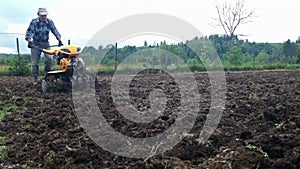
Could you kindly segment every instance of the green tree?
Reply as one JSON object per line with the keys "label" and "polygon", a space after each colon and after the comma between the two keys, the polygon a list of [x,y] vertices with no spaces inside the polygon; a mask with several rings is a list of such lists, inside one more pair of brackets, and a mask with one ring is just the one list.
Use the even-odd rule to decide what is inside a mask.
{"label": "green tree", "polygon": [[260,51],[256,58],[256,60],[258,63],[262,63],[266,64],[270,63],[270,55],[269,55],[263,50],[261,51]]}
{"label": "green tree", "polygon": [[12,60],[13,61],[9,63],[9,71],[10,71],[12,75],[21,76],[25,76],[30,74],[30,68],[29,61],[24,59],[23,57],[18,56],[16,57]]}
{"label": "green tree", "polygon": [[147,41],[145,39],[144,43],[144,47],[147,47],[148,45]]}
{"label": "green tree", "polygon": [[284,44],[283,46],[283,50],[284,54],[286,57],[287,64],[288,63],[290,64],[292,60],[291,58],[295,57],[296,55],[297,57],[297,51],[295,43],[292,43],[289,38]]}
{"label": "green tree", "polygon": [[232,63],[236,66],[242,65],[243,63],[244,58],[245,60],[245,55],[242,51],[242,49],[236,46],[233,46],[232,51]]}

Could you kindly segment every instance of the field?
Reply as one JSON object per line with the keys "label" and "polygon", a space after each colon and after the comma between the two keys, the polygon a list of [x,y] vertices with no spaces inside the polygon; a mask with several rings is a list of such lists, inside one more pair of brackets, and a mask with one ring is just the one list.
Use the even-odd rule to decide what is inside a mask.
{"label": "field", "polygon": [[[30,77],[16,77],[0,76],[0,110],[1,114],[0,131],[0,168],[92,168],[128,168],[132,169],[151,168],[155,169],[208,168],[226,169],[257,168],[284,168],[295,169],[300,167],[300,71],[285,71],[251,71],[226,73],[227,90],[226,95],[226,104],[222,118],[215,131],[205,143],[199,143],[197,139],[204,124],[210,105],[210,86],[209,79],[206,73],[195,73],[198,88],[201,95],[199,102],[200,107],[196,121],[191,130],[175,147],[161,154],[142,159],[138,159],[118,156],[97,145],[84,131],[75,113],[71,92],[53,91],[45,94],[41,92],[40,86],[34,86]],[[110,88],[112,79],[110,75],[98,75],[99,85],[96,89],[98,104],[102,106],[102,113],[112,127],[117,131],[132,137],[138,137],[153,136],[164,131],[170,127],[176,119],[171,113],[177,110],[180,105],[176,96],[178,88],[175,84],[156,76],[145,78],[138,77],[131,82],[131,88],[132,104],[139,108],[148,107],[149,102],[148,97],[150,89],[148,84],[157,82],[165,93],[169,93],[165,111],[162,116],[147,125],[128,121],[119,114],[112,102]],[[148,86],[145,90],[140,86]]]}

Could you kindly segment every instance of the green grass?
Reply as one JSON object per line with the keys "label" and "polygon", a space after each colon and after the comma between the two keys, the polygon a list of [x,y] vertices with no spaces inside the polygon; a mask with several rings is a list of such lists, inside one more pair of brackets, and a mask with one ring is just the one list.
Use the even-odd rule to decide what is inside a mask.
{"label": "green grass", "polygon": [[[251,70],[276,70],[280,69],[293,70],[300,70],[300,64],[262,64],[258,65],[255,65],[254,67],[251,65],[246,65],[238,66],[232,65],[231,68],[232,71],[236,71]],[[225,70],[227,70],[227,67],[224,67]]]}
{"label": "green grass", "polygon": [[[275,70],[279,69],[290,70],[300,70],[300,64],[285,64],[281,63],[269,64],[256,64],[253,68],[253,65],[248,63],[247,64],[239,65],[233,65],[232,63],[230,70],[233,71],[237,71],[258,70]],[[222,70],[227,71],[227,65],[225,62],[222,68],[222,66],[214,67],[210,65],[207,65],[207,67],[202,64],[198,63],[194,64],[193,62],[190,62],[186,65],[176,65],[178,66],[170,65],[168,66],[168,70],[171,71],[180,71],[187,67],[192,71],[196,71],[217,70]],[[114,73],[115,69],[115,65],[106,65],[96,66],[98,65],[91,66],[87,65],[87,71],[90,72],[95,72],[99,74],[103,73],[107,73],[109,74]],[[118,66],[118,71],[130,71],[143,70],[148,69],[146,68],[148,67],[143,64],[134,64],[126,65],[122,64]],[[6,66],[1,66],[0,64],[0,76],[9,76],[14,75],[8,70],[10,69]],[[40,75],[44,75],[44,67],[42,64],[39,69],[40,71]],[[54,64],[52,69],[59,70],[58,66]]]}
{"label": "green grass", "polygon": [[32,127],[32,125],[30,124],[25,124],[27,125],[22,125],[21,128],[26,129],[31,129]]}
{"label": "green grass", "polygon": [[267,153],[262,150],[262,148],[251,144],[247,144],[246,147],[247,148],[251,150],[253,150],[257,151],[262,154],[265,158],[268,158],[269,157]]}
{"label": "green grass", "polygon": [[0,143],[6,140],[7,138],[4,136],[0,136]]}
{"label": "green grass", "polygon": [[8,74],[10,74],[9,67],[9,66],[4,65],[0,65],[0,76],[10,75]]}
{"label": "green grass", "polygon": [[0,108],[0,122],[4,120],[6,115],[9,115],[15,110],[15,106],[7,106],[9,107],[4,107]]}
{"label": "green grass", "polygon": [[8,157],[9,150],[8,146],[3,145],[1,146],[0,147],[0,157],[3,159],[9,158]]}
{"label": "green grass", "polygon": [[32,98],[30,97],[26,97],[24,100],[24,105],[25,107],[29,105],[31,102]]}
{"label": "green grass", "polygon": [[56,154],[53,150],[50,150],[47,155],[46,164],[50,166],[53,165],[54,161],[54,158]]}

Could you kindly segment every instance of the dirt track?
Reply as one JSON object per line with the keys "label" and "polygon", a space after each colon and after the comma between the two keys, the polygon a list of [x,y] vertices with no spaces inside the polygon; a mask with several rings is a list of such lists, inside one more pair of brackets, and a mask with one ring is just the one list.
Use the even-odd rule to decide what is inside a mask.
{"label": "dirt track", "polygon": [[[201,96],[199,116],[190,133],[178,144],[172,149],[162,154],[146,159],[133,159],[115,155],[101,148],[88,137],[82,129],[74,111],[71,93],[57,91],[45,94],[42,93],[40,87],[33,86],[29,77],[0,77],[0,111],[12,112],[0,124],[0,145],[8,147],[8,156],[3,155],[3,147],[0,158],[0,168],[116,168],[219,168],[232,168],[236,169],[243,168],[300,168],[300,71],[261,71],[259,72],[234,72],[226,74],[227,87],[226,100],[226,106],[224,113],[217,129],[206,144],[199,144],[196,140],[199,135],[209,109],[210,89],[208,75],[201,73],[195,74]],[[112,102],[109,89],[111,82],[111,76],[104,75],[98,77],[100,84],[97,89],[99,104],[103,105],[102,112],[107,120],[115,130],[132,137],[141,137],[154,135],[163,131],[172,125],[175,119],[170,113],[179,107],[176,98],[172,99],[178,89],[174,83],[162,84],[164,92],[170,94],[170,99],[167,105],[169,109],[158,119],[147,125],[136,124],[120,117]],[[133,103],[138,109],[140,105],[147,107],[148,102],[146,98],[149,93],[150,88],[142,89],[137,87],[154,82],[160,82],[160,78],[143,81],[138,78],[131,83]]]}

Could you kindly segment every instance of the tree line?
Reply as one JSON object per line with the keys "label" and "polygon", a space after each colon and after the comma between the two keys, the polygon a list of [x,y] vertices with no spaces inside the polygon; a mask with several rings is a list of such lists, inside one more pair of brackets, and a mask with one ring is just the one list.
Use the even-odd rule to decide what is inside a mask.
{"label": "tree line", "polygon": [[[147,49],[152,49],[156,48],[170,52],[177,56],[191,67],[197,70],[196,66],[200,67],[203,63],[203,59],[210,60],[215,56],[214,52],[216,53],[225,67],[228,62],[228,57],[231,52],[231,63],[233,68],[240,70],[257,69],[263,66],[267,67],[273,65],[274,68],[281,68],[275,65],[294,65],[300,63],[300,45],[299,41],[293,42],[289,39],[285,42],[281,43],[262,43],[250,42],[247,40],[239,40],[236,35],[232,39],[226,35],[212,35],[205,37],[195,37],[194,39],[174,44],[167,44],[166,41],[161,42],[154,45],[148,45],[147,41],[145,41],[144,46],[136,47],[138,46],[126,46],[118,49],[116,54],[116,46],[112,44],[105,46],[107,47],[99,46],[97,49],[93,47],[85,47],[81,56],[86,60],[88,64],[98,63],[99,57],[101,57],[101,64],[114,66],[116,63],[121,63],[126,57],[140,50]],[[198,43],[200,47],[207,51],[200,52],[202,56],[198,56],[188,45],[190,42],[194,42]],[[149,62],[154,58],[153,54],[148,56],[149,60],[142,57],[145,60],[138,60],[137,63],[145,62]],[[203,43],[209,44],[204,47]],[[230,44],[231,39],[234,43]],[[232,45],[232,49],[228,46]]]}

